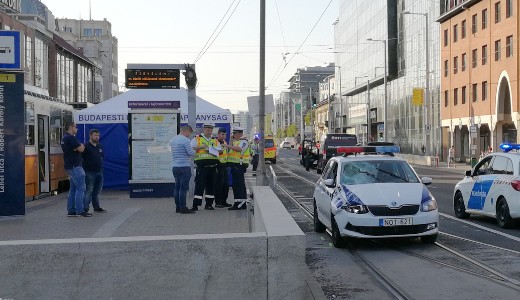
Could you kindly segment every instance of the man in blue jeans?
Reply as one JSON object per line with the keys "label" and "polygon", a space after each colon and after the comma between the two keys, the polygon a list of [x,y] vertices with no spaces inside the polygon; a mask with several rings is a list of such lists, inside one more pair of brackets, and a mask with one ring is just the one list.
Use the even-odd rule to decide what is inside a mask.
{"label": "man in blue jeans", "polygon": [[189,125],[181,126],[180,134],[174,137],[170,142],[170,146],[173,159],[173,163],[172,172],[175,179],[174,194],[176,209],[176,213],[187,214],[191,214],[195,212],[188,209],[186,205],[186,195],[189,188],[189,184],[192,173],[192,165],[195,154],[195,150],[193,150],[189,137],[193,130]]}
{"label": "man in blue jeans", "polygon": [[85,173],[82,167],[82,159],[81,154],[84,150],[85,146],[77,140],[75,136],[77,132],[76,124],[73,122],[67,122],[65,127],[66,131],[61,141],[61,146],[63,153],[65,170],[69,176],[70,186],[67,204],[68,216],[71,217],[78,216],[89,217],[93,216],[89,213],[84,211],[84,207],[83,203],[84,199],[84,195],[86,187],[85,182]]}
{"label": "man in blue jeans", "polygon": [[91,129],[89,132],[89,142],[85,144],[85,149],[82,154],[83,162],[83,166],[86,176],[86,189],[84,201],[84,207],[85,213],[89,211],[91,201],[95,212],[104,213],[107,211],[100,207],[99,201],[99,197],[103,184],[103,161],[104,157],[103,150],[103,145],[99,143],[100,133],[98,129]]}

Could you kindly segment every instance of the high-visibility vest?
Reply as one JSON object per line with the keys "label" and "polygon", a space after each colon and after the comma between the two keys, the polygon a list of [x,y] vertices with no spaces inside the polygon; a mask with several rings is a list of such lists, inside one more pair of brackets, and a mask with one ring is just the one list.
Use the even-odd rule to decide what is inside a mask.
{"label": "high-visibility vest", "polygon": [[[227,162],[229,163],[233,163],[240,164],[240,163],[242,159],[242,163],[247,164],[249,163],[249,160],[251,156],[251,148],[249,144],[248,145],[246,149],[242,149],[242,151],[235,151],[231,149],[229,151],[227,155]],[[238,146],[239,148],[241,140],[245,140],[248,141],[244,138],[245,139],[240,138],[242,139],[235,141],[233,141],[233,146]]]}
{"label": "high-visibility vest", "polygon": [[[218,160],[218,157],[215,156],[210,154],[209,153],[208,149],[200,149],[196,151],[194,161],[207,160]],[[219,144],[215,138],[211,138],[209,141],[204,137],[200,135],[195,136],[197,142],[197,146],[207,145],[208,147],[212,146],[215,147]]]}
{"label": "high-visibility vest", "polygon": [[[227,148],[223,148],[222,151],[223,152],[219,154],[219,159],[220,163],[225,164],[227,161],[228,150]],[[227,141],[226,143],[225,139],[221,145],[227,145]]]}
{"label": "high-visibility vest", "polygon": [[252,151],[252,155],[259,155],[259,144],[255,144],[253,141],[253,144],[251,146]]}

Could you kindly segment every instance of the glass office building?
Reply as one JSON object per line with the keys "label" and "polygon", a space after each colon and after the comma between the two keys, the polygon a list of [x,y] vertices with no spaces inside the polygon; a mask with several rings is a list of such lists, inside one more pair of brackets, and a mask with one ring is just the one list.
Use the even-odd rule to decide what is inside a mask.
{"label": "glass office building", "polygon": [[[440,25],[435,22],[440,12],[439,1],[383,0],[356,0],[352,1],[341,1],[338,21],[335,24],[335,48],[337,71],[341,73],[336,76],[341,83],[344,104],[342,114],[344,126],[341,131],[357,134],[360,142],[383,140],[385,91],[384,84],[385,70],[387,78],[387,141],[392,141],[399,145],[403,153],[420,155],[428,153],[433,156],[440,153],[441,136],[439,102],[440,77],[439,32]],[[429,56],[429,98],[425,92],[427,68],[426,63],[427,49]],[[428,42],[426,38],[426,30],[428,30]],[[385,69],[385,53],[387,60]],[[416,88],[416,97],[413,96]]]}

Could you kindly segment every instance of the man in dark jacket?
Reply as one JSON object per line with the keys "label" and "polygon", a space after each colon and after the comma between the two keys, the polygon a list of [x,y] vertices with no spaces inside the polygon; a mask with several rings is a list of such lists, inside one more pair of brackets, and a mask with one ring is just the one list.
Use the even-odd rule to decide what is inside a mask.
{"label": "man in dark jacket", "polygon": [[89,142],[86,143],[84,152],[82,153],[83,161],[83,169],[85,170],[86,180],[86,189],[84,201],[84,211],[88,213],[91,201],[95,212],[105,213],[107,211],[100,207],[99,197],[103,184],[103,146],[99,143],[100,133],[98,129],[91,129],[89,132]]}

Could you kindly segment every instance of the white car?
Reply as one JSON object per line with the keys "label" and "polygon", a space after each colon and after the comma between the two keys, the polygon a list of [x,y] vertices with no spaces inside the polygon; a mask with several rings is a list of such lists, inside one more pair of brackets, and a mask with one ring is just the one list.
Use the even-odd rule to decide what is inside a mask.
{"label": "white car", "polygon": [[291,149],[292,147],[291,148],[291,143],[288,141],[283,141],[280,145],[279,149],[280,148]]}
{"label": "white car", "polygon": [[314,228],[316,232],[324,232],[327,228],[331,230],[333,245],[337,247],[344,247],[350,238],[362,238],[420,237],[423,242],[433,243],[437,240],[439,216],[436,200],[426,186],[432,183],[432,178],[428,177],[419,178],[413,169],[405,160],[387,154],[400,151],[398,146],[378,146],[376,147],[339,147],[337,151],[349,154],[361,152],[366,153],[384,153],[386,154],[361,155],[331,158],[325,167],[321,177],[318,181],[314,193]]}
{"label": "white car", "polygon": [[[487,155],[479,162],[475,166],[473,170],[468,170],[464,179],[457,183],[454,190],[453,203],[455,216],[459,218],[467,218],[472,214],[488,216],[496,219],[499,226],[505,228],[513,227],[518,219],[520,219],[520,153],[503,153],[496,152]],[[513,149],[520,149],[520,144],[503,144],[499,147],[505,151]]]}

